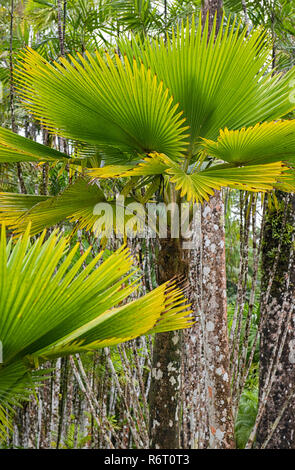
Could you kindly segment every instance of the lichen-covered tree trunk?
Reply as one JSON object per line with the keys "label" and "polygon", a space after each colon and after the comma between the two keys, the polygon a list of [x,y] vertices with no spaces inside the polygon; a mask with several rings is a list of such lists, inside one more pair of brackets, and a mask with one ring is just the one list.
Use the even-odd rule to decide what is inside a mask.
{"label": "lichen-covered tree trunk", "polygon": [[210,437],[209,442],[209,448],[234,448],[234,425],[233,421],[229,365],[229,351],[227,325],[226,271],[225,256],[224,206],[221,192],[217,191],[202,208],[202,297],[200,314],[204,346],[205,378],[207,397],[207,405]]}
{"label": "lichen-covered tree trunk", "polygon": [[[221,192],[217,192],[201,209],[201,243],[199,259],[200,267],[198,271],[200,276],[198,290],[198,301],[194,303],[198,324],[192,328],[187,338],[187,342],[191,341],[191,345],[186,345],[186,351],[195,351],[194,362],[190,361],[190,371],[192,376],[185,385],[187,389],[191,388],[190,394],[192,399],[197,397],[198,404],[193,406],[203,410],[197,413],[198,417],[193,423],[197,429],[191,429],[191,435],[198,437],[192,441],[195,448],[234,448],[234,424],[233,420],[229,365],[229,351],[227,325],[226,277],[225,252],[224,206]],[[217,17],[217,32],[219,27],[222,13],[222,0],[204,0],[202,6],[202,18],[203,24],[208,14],[209,32],[211,32],[215,13]],[[200,389],[196,395],[192,389],[195,377],[198,377]]]}
{"label": "lichen-covered tree trunk", "polygon": [[[179,400],[180,388],[181,356],[182,352],[180,332],[158,333],[155,338],[153,352],[151,386],[149,396],[150,418],[150,448],[163,449],[175,449],[180,447],[180,422],[179,418],[180,406]],[[166,238],[168,239],[160,239],[160,248],[158,260],[158,283],[161,284],[171,279],[176,276],[180,279],[183,275],[187,279],[187,269],[186,252],[182,248],[182,239]]]}
{"label": "lichen-covered tree trunk", "polygon": [[188,297],[193,307],[191,307],[195,314],[196,322],[194,326],[187,330],[183,330],[183,356],[182,379],[182,423],[183,427],[181,435],[183,448],[196,448],[200,449],[208,447],[209,439],[209,433],[206,386],[205,381],[206,374],[204,352],[204,338],[200,315],[201,309],[200,307],[202,287],[202,267],[201,218],[201,212],[202,208],[200,205],[195,214],[195,219],[192,226],[192,231],[191,248],[189,252],[189,284]]}
{"label": "lichen-covered tree trunk", "polygon": [[[295,195],[287,195],[277,191],[276,195],[279,203],[279,208],[268,210],[264,232],[262,259],[262,288],[261,319],[262,323],[260,345],[260,403],[263,407],[262,417],[257,431],[256,446],[270,448],[295,448],[295,313],[294,309],[295,295],[295,268],[294,247],[295,225]],[[269,391],[266,399],[265,391],[268,387]],[[271,368],[275,373],[271,374]]]}
{"label": "lichen-covered tree trunk", "polygon": [[212,29],[213,24],[215,15],[216,15],[217,19],[217,29],[218,29],[221,22],[223,6],[223,0],[203,0],[202,3],[202,22],[205,23],[207,15],[208,15],[209,27],[209,31],[213,30]]}

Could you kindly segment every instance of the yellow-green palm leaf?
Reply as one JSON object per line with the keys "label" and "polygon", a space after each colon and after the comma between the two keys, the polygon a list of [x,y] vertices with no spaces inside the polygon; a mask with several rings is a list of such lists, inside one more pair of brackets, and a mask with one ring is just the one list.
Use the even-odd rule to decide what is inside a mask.
{"label": "yellow-green palm leaf", "polygon": [[266,122],[261,124],[257,123],[254,127],[244,128],[235,131],[227,129],[221,130],[217,141],[208,140],[204,140],[203,146],[210,155],[228,162],[238,165],[242,164],[253,165],[259,164],[262,160],[267,163],[279,161],[284,161],[295,164],[295,120],[289,121],[282,121]]}
{"label": "yellow-green palm leaf", "polygon": [[160,78],[173,95],[175,102],[179,103],[189,128],[191,146],[198,148],[199,138],[216,139],[221,128],[238,129],[244,126],[254,125],[258,122],[280,118],[293,109],[295,105],[290,99],[291,85],[295,75],[294,66],[288,73],[272,75],[267,70],[271,60],[272,40],[261,28],[253,28],[249,35],[248,28],[240,29],[240,25],[228,21],[225,28],[222,23],[216,38],[214,28],[208,42],[208,22],[203,30],[201,20],[196,29],[194,19],[191,24],[188,22],[176,31],[171,38],[140,41],[137,37],[130,40],[124,39],[119,42],[121,53],[126,53],[129,58],[135,57]]}
{"label": "yellow-green palm leaf", "polygon": [[[30,390],[33,378],[31,372],[41,361],[65,354],[94,349],[128,340],[149,332],[160,331],[189,327],[192,323],[189,307],[180,289],[171,281],[159,287],[145,296],[122,306],[128,296],[138,288],[139,279],[132,267],[133,260],[128,249],[123,247],[112,254],[102,262],[102,252],[87,262],[91,247],[76,259],[78,244],[70,249],[69,240],[55,231],[45,240],[45,232],[35,241],[31,243],[29,237],[29,229],[14,245],[11,240],[7,243],[5,228],[2,227],[0,247],[0,335],[3,352],[3,361],[0,365],[0,422],[4,407],[10,407]],[[0,435],[5,431],[2,424]]]}
{"label": "yellow-green palm leaf", "polygon": [[179,155],[185,148],[183,120],[169,92],[152,72],[142,65],[137,66],[136,62],[130,63],[126,57],[122,63],[117,54],[113,60],[107,53],[104,58],[97,52],[94,57],[87,53],[85,58],[78,54],[76,57],[62,58],[52,64],[46,61],[33,50],[28,49],[23,55],[16,72],[19,92],[27,109],[38,119],[50,129],[66,137],[91,144],[118,147],[123,150],[143,152],[154,151],[164,152],[173,157]]}
{"label": "yellow-green palm leaf", "polygon": [[229,187],[237,189],[241,189],[254,192],[271,190],[279,180],[284,178],[284,172],[288,172],[288,167],[284,166],[280,161],[275,163],[263,165],[238,167],[234,167],[230,165],[217,165],[211,168],[202,171],[198,171],[188,174],[178,167],[174,166],[165,171],[170,175],[171,182],[175,183],[176,189],[180,191],[181,197],[185,197],[190,201],[202,203],[205,200],[209,200],[209,196],[214,194],[214,190],[219,190],[223,187]]}
{"label": "yellow-green palm leaf", "polygon": [[43,145],[14,133],[7,129],[0,127],[0,163],[7,162],[9,163],[14,162],[28,162],[53,161],[67,159],[70,158],[65,154],[47,146]]}

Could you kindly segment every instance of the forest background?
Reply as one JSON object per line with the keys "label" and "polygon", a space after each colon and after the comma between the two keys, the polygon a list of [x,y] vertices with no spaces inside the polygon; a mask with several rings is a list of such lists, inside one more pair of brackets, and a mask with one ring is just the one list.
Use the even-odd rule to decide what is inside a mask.
{"label": "forest background", "polygon": [[[294,242],[295,197],[293,193],[276,190],[255,192],[225,187],[201,207],[193,230],[193,248],[189,250],[189,260],[172,267],[168,263],[164,272],[165,256],[178,247],[161,244],[158,239],[148,237],[128,239],[127,243],[136,261],[138,272],[133,276],[141,277],[140,289],[133,297],[145,294],[176,275],[192,304],[196,322],[194,326],[181,332],[147,334],[126,343],[92,352],[74,354],[46,362],[42,367],[48,376],[44,383],[19,406],[15,406],[11,425],[2,440],[1,447],[16,448],[265,448],[295,448],[295,340],[294,285],[295,281]],[[121,239],[102,240],[93,233],[89,216],[84,212],[88,194],[80,179],[85,167],[76,160],[71,140],[51,133],[23,107],[14,82],[14,71],[22,50],[28,46],[50,62],[68,54],[117,50],[117,44],[134,34],[143,42],[145,37],[158,39],[172,36],[173,27],[205,21],[207,13],[212,28],[214,14],[220,27],[226,29],[233,16],[237,18],[236,31],[246,26],[249,33],[260,25],[267,31],[272,45],[269,71],[285,75],[295,64],[295,5],[294,1],[254,0],[195,1],[103,0],[58,0],[50,2],[41,0],[9,0],[0,2],[0,34],[1,126],[72,157],[72,161],[45,161],[4,163],[0,157],[0,219],[9,225],[7,210],[20,210],[15,194],[34,195],[41,204],[50,197],[56,202],[50,215],[40,211],[33,215],[34,236],[44,228],[57,227],[71,236],[70,245],[80,244],[75,260],[86,254],[92,260],[103,247],[105,260],[123,243]],[[154,182],[147,189],[124,176],[108,174],[102,178],[93,170],[95,185],[110,197],[130,190],[138,200],[146,201],[154,192],[161,201],[161,179]],[[206,239],[213,230],[215,216],[218,223],[218,241],[225,244],[225,260],[221,251],[207,252]],[[105,156],[103,150],[90,158],[86,166],[96,168],[98,160],[103,169]],[[215,278],[214,304],[206,302]],[[108,162],[116,164],[119,154],[108,154]],[[211,333],[210,324],[217,324],[217,342]],[[209,279],[205,269],[209,263],[211,271]],[[225,384],[220,381],[225,376],[229,377]],[[286,117],[294,119],[293,110]],[[220,212],[213,214],[216,206],[220,207]],[[183,272],[184,263],[188,273]]]}

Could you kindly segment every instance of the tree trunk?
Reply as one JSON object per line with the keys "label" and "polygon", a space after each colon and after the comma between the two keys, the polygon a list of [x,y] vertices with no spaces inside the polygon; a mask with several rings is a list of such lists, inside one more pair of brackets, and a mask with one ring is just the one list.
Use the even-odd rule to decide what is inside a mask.
{"label": "tree trunk", "polygon": [[215,15],[217,16],[217,30],[218,30],[221,22],[223,6],[223,0],[203,0],[202,3],[202,23],[204,24],[206,20],[207,15],[208,16],[209,26],[209,33],[212,29]]}
{"label": "tree trunk", "polygon": [[[10,5],[10,37],[9,44],[10,42],[9,53],[9,61],[10,83],[10,101],[11,123],[11,128],[13,132],[17,133],[17,127],[15,119],[14,96],[14,88],[13,65],[13,39],[14,17],[14,13],[15,7],[14,0],[11,0]],[[21,163],[17,163],[17,171],[19,184],[21,193],[26,194],[27,192],[23,177]]]}
{"label": "tree trunk", "polygon": [[[202,383],[202,390],[197,393],[197,405],[193,405],[193,409],[199,408],[203,412],[198,411],[198,418],[192,422],[197,428],[190,430],[191,437],[196,436],[191,443],[194,447],[205,448],[233,448],[235,444],[234,439],[234,423],[233,419],[229,364],[229,351],[227,325],[226,272],[225,257],[224,205],[221,192],[216,191],[214,196],[201,209],[201,229],[202,239],[200,252],[199,285],[199,298],[195,306],[198,323],[191,330],[186,339],[186,353],[194,354],[195,360],[190,362],[190,379],[185,381],[186,396],[191,395],[191,400],[196,400],[196,395],[193,389],[196,378]],[[217,17],[217,32],[220,24],[222,9],[222,0],[204,0],[202,8],[202,18],[203,24],[208,14],[209,28],[209,34],[212,30],[215,13]],[[205,403],[207,411],[203,411]]]}
{"label": "tree trunk", "polygon": [[[295,448],[295,402],[294,398],[295,384],[295,315],[294,311],[295,277],[294,241],[295,231],[295,195],[287,195],[280,192],[276,193],[280,208],[268,211],[265,226],[262,256],[262,291],[261,314],[260,364],[259,391],[260,407],[263,408],[261,420],[258,426],[256,443],[257,447],[276,448]],[[264,394],[268,388],[268,395]]]}
{"label": "tree trunk", "polygon": [[205,372],[205,378],[207,397],[207,405],[210,437],[209,442],[209,448],[234,448],[234,425],[233,420],[229,365],[229,347],[228,342],[227,319],[226,276],[225,251],[224,206],[221,191],[217,191],[202,208],[202,279],[201,310],[200,314],[204,346]]}
{"label": "tree trunk", "polygon": [[209,439],[209,429],[207,403],[208,400],[206,390],[206,372],[204,350],[205,348],[203,331],[200,313],[201,312],[202,274],[202,248],[201,215],[202,207],[199,206],[195,219],[192,226],[192,247],[189,253],[189,288],[188,297],[195,315],[196,321],[195,325],[191,328],[183,331],[183,356],[182,379],[182,405],[183,409],[182,418],[182,423],[183,427],[181,435],[183,448],[195,448],[202,449],[208,447]]}
{"label": "tree trunk", "polygon": [[[201,227],[202,233],[202,271],[201,320],[204,349],[205,371],[205,378],[207,397],[209,432],[209,447],[214,449],[225,448],[234,448],[234,419],[233,421],[229,360],[229,346],[228,341],[227,318],[226,273],[225,246],[224,210],[222,191],[216,191],[213,197],[203,206]],[[221,23],[223,4],[222,0],[203,0],[202,13],[203,22],[208,14],[209,34],[212,30],[215,15],[217,24],[215,34],[217,34]]]}
{"label": "tree trunk", "polygon": [[[179,417],[180,407],[179,398],[180,388],[181,356],[182,352],[181,339],[181,332],[176,332],[160,333],[156,335],[153,349],[152,372],[151,388],[149,394],[150,418],[150,448],[163,449],[177,449],[180,445],[180,422]],[[161,284],[171,279],[176,276],[187,278],[187,267],[186,254],[182,247],[182,239],[166,238],[168,239],[160,239],[160,249],[158,261],[158,283]]]}
{"label": "tree trunk", "polygon": [[64,38],[65,31],[64,27],[65,21],[65,17],[64,17],[62,21],[62,14],[63,12],[65,16],[65,2],[62,6],[62,0],[58,0],[57,3],[58,23],[58,35],[60,50],[61,56],[65,56],[65,48],[64,44],[65,36]]}

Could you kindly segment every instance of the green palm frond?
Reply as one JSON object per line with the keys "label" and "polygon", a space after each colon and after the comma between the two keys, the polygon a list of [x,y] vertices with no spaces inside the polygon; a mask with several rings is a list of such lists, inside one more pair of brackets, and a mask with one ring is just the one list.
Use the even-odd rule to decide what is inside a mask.
{"label": "green palm frond", "polygon": [[[61,341],[80,340],[86,344],[98,340],[117,337],[128,338],[140,330],[141,334],[155,327],[159,320],[165,316],[165,311],[174,309],[182,295],[179,290],[172,289],[169,283],[131,304],[129,308],[113,309],[137,288],[137,284],[125,284],[129,278],[133,260],[128,249],[122,247],[98,266],[102,252],[80,270],[90,252],[91,247],[74,263],[73,258],[78,248],[78,244],[64,256],[69,244],[68,238],[60,237],[56,231],[45,241],[45,233],[30,246],[29,231],[13,246],[11,242],[6,245],[5,229],[2,227],[1,248],[1,301],[0,337],[2,342],[4,363],[8,363],[48,348]],[[129,321],[117,323],[117,315],[121,320],[124,314]],[[186,304],[182,309],[183,314],[187,308]],[[94,336],[88,336],[94,330]],[[149,309],[144,307],[149,302]],[[135,329],[138,321],[138,330]]]}
{"label": "green palm frond", "polygon": [[[154,326],[148,330],[150,334],[157,332],[186,328],[193,321],[184,316],[184,310],[185,300],[181,291],[173,282],[164,284],[155,290],[147,294],[142,298],[137,299],[123,306],[105,312],[95,319],[74,331],[54,345],[52,349],[38,352],[38,356],[47,359],[62,355],[65,347],[67,350],[72,347],[77,351],[83,351],[110,346],[132,339],[147,332],[147,322]],[[160,317],[156,312],[160,309],[162,313]],[[136,313],[140,310],[140,316]]]}
{"label": "green palm frond", "polygon": [[11,240],[7,243],[5,227],[2,227],[0,247],[0,335],[3,354],[3,362],[0,366],[0,436],[5,432],[6,422],[6,410],[19,403],[19,399],[29,394],[35,380],[42,378],[43,371],[32,376],[31,371],[46,359],[76,352],[95,349],[129,340],[145,333],[189,327],[193,322],[188,305],[180,289],[176,287],[174,281],[164,284],[145,296],[122,306],[128,296],[138,288],[138,281],[133,279],[135,272],[132,268],[133,260],[128,249],[122,247],[101,262],[103,251],[87,263],[91,247],[75,262],[74,258],[79,244],[70,249],[69,240],[55,231],[46,239],[45,232],[34,242],[30,243],[29,228],[14,246]]}
{"label": "green palm frond", "polygon": [[131,64],[126,57],[123,64],[117,54],[113,60],[107,53],[103,58],[97,51],[94,57],[86,52],[86,59],[77,53],[77,57],[69,56],[69,60],[62,58],[52,64],[46,61],[33,50],[29,49],[24,54],[16,72],[19,92],[27,109],[51,130],[72,139],[96,145],[108,145],[126,150],[142,152],[155,151],[164,152],[173,157],[178,155],[186,148],[183,121],[169,92],[151,71],[142,65],[138,67],[135,61]]}
{"label": "green palm frond", "polygon": [[274,188],[284,192],[295,193],[295,172],[293,168],[288,171],[284,173],[283,177],[280,177],[278,182],[274,185]]}
{"label": "green palm frond", "polygon": [[[110,216],[112,220],[109,221],[110,232],[114,229],[124,235],[124,225],[134,214],[124,213],[124,217],[123,221],[117,220],[116,207],[117,199],[107,200],[101,189],[95,184],[90,184],[90,180],[86,178],[80,177],[74,183],[70,185],[61,193],[56,196],[42,196],[28,195],[13,193],[0,193],[0,224],[3,223],[11,229],[17,235],[25,232],[29,223],[30,225],[30,235],[38,234],[44,230],[66,220],[74,224],[74,231],[78,229],[92,230],[99,236],[97,223],[103,215],[105,224],[108,214],[104,215],[104,206],[98,206],[98,211],[94,210],[97,204],[106,204],[110,212]],[[130,197],[125,200],[126,205],[136,201]],[[109,232],[107,226],[105,232]]]}
{"label": "green palm frond", "polygon": [[7,226],[12,227],[16,221],[22,217],[25,213],[41,202],[47,201],[49,198],[48,196],[32,195],[0,192],[0,217],[1,223],[3,223]]}
{"label": "green palm frond", "polygon": [[117,178],[126,177],[130,176],[129,170],[133,170],[136,165],[136,161],[135,163],[128,165],[108,165],[98,168],[92,168],[87,170],[87,174],[92,178]]}
{"label": "green palm frond", "polygon": [[205,200],[209,200],[209,196],[214,194],[214,190],[219,190],[223,187],[228,187],[257,192],[271,190],[282,176],[283,172],[288,171],[288,167],[284,166],[281,162],[264,165],[238,167],[234,167],[230,165],[217,165],[208,169],[189,174],[185,173],[181,168],[174,166],[165,171],[169,173],[171,182],[175,184],[176,190],[179,190],[181,197],[186,196],[187,200],[201,203]]}
{"label": "green palm frond", "polygon": [[255,125],[258,121],[272,120],[283,116],[294,108],[295,104],[290,99],[291,85],[295,75],[294,66],[288,73],[272,75],[267,70],[271,59],[272,41],[261,28],[253,29],[250,33],[246,27],[241,31],[238,24],[229,20],[225,28],[221,26],[215,41],[215,26],[208,42],[208,22],[202,32],[202,22],[195,28],[194,20],[190,26],[189,22],[173,33],[172,38],[140,41],[136,36],[130,41],[125,38],[119,42],[121,52],[142,62],[161,78],[164,84],[172,93],[175,101],[179,103],[189,126],[190,140],[192,146],[198,143],[199,138],[216,139],[221,128],[238,129],[244,126]]}
{"label": "green palm frond", "polygon": [[83,178],[79,178],[71,185],[66,188],[62,193],[57,196],[39,196],[10,193],[0,193],[0,220],[13,229],[17,233],[23,233],[26,229],[29,223],[31,224],[31,235],[39,233],[45,228],[53,226],[62,221],[68,218],[76,224],[76,228],[84,228],[91,229],[97,218],[93,213],[94,208],[97,203],[106,201],[104,194],[97,185],[90,185],[88,181]]}
{"label": "green palm frond", "polygon": [[285,161],[294,164],[295,162],[295,120],[286,121],[277,121],[261,123],[257,123],[254,127],[244,128],[235,131],[226,129],[220,130],[220,134],[216,142],[209,140],[204,140],[203,146],[208,153],[213,156],[221,159],[230,163],[238,164],[257,165],[262,161],[266,163],[281,161]]}
{"label": "green palm frond", "polygon": [[209,199],[209,196],[214,194],[214,190],[219,190],[225,186],[237,189],[241,189],[251,191],[264,191],[271,190],[280,181],[285,180],[286,184],[290,183],[290,178],[284,178],[284,173],[288,173],[288,167],[281,162],[278,162],[262,165],[240,166],[240,167],[229,164],[217,164],[207,169],[195,171],[194,168],[190,174],[184,170],[181,165],[173,161],[163,154],[154,153],[147,157],[141,162],[126,171],[126,166],[123,171],[122,166],[107,166],[97,169],[92,169],[88,170],[88,174],[95,178],[113,178],[125,176],[143,176],[164,175],[169,176],[169,181],[175,184],[176,190],[179,190],[181,197],[185,197],[190,201],[202,202]]}
{"label": "green palm frond", "polygon": [[43,145],[14,133],[7,129],[0,127],[0,163],[7,162],[7,163],[16,162],[53,161],[66,159],[70,158],[65,154],[47,146]]}
{"label": "green palm frond", "polygon": [[[251,126],[261,121],[277,119],[294,109],[295,105],[290,98],[290,85],[295,76],[295,68],[283,75],[272,76],[267,70],[271,54],[271,42],[266,33],[260,29],[249,31],[229,21],[225,27],[221,27],[215,39],[215,28],[208,41],[208,23],[202,31],[201,21],[197,28],[194,23],[180,26],[167,40],[121,40],[120,47],[124,57],[88,53],[50,63],[30,49],[24,52],[16,70],[18,89],[24,104],[30,112],[52,131],[78,142],[82,149],[91,149],[92,161],[98,166],[103,161],[106,165],[99,168],[86,169],[88,179],[127,177],[138,178],[134,183],[159,188],[159,175],[165,175],[165,181],[175,184],[181,196],[201,202],[222,186],[259,191],[270,190],[278,184],[290,190],[293,182],[281,161],[291,160],[294,143],[293,122],[263,124],[244,130],[241,126]],[[0,217],[14,227],[16,231],[23,232],[30,220],[34,234],[69,217],[78,226],[90,229],[95,225],[94,204],[104,200],[98,188],[85,182],[79,197],[75,184],[59,196],[39,202],[21,215],[21,205],[29,202],[15,196],[16,208],[13,208],[13,196],[2,194],[0,198]],[[6,130],[0,136],[2,158],[21,158],[22,146],[36,158],[46,157],[49,148],[31,150],[33,143]],[[204,149],[210,156],[222,161],[220,166],[214,162],[207,170]],[[205,168],[191,169],[195,162],[199,166],[200,161],[205,162]],[[112,164],[108,166],[108,154],[112,156]],[[231,129],[223,131],[215,143],[221,128]],[[53,158],[62,158],[58,152]],[[119,152],[114,157],[114,148]]]}
{"label": "green palm frond", "polygon": [[159,175],[163,174],[165,170],[169,167],[165,161],[165,155],[154,152],[145,157],[140,161],[135,161],[127,165],[107,165],[103,167],[99,168],[93,168],[86,171],[88,175],[93,178],[114,178],[136,176],[150,176]]}

